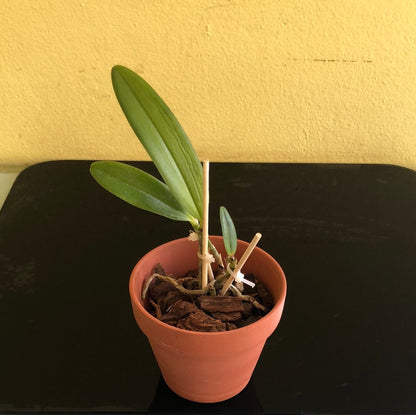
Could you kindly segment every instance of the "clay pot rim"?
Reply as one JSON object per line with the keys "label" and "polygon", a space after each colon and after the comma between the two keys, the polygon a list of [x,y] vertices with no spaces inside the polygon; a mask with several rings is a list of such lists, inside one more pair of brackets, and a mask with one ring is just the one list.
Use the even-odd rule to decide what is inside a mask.
{"label": "clay pot rim", "polygon": [[[280,265],[272,256],[262,249],[258,247],[254,249],[260,252],[274,262],[281,273],[282,279],[282,290],[280,293],[278,300],[267,314],[255,322],[243,327],[228,331],[220,332],[202,332],[187,330],[175,327],[161,321],[148,312],[143,306],[134,289],[135,271],[139,266],[145,256],[155,249],[158,249],[173,242],[189,241],[187,237],[184,237],[169,241],[157,246],[150,251],[149,251],[137,262],[132,271],[129,282],[129,290],[131,299],[142,313],[144,317],[153,323],[179,335],[193,335],[202,337],[207,336],[213,337],[216,336],[233,336],[237,334],[244,334],[245,331],[249,331],[261,326],[279,312],[283,306],[285,301],[287,290],[287,284],[285,275]],[[210,235],[210,239],[213,238],[222,238],[222,236],[216,236]],[[238,243],[242,242],[248,245],[248,242],[242,240],[238,240]]]}

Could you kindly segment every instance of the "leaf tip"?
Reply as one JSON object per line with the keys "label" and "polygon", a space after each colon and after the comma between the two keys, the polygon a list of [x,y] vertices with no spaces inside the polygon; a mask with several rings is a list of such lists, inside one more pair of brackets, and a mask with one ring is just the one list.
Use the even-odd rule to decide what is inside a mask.
{"label": "leaf tip", "polygon": [[111,74],[113,75],[117,73],[118,73],[124,69],[127,69],[124,66],[120,65],[114,65],[111,70]]}
{"label": "leaf tip", "polygon": [[92,162],[89,167],[89,172],[93,177],[96,172],[98,165],[99,162],[97,161],[93,162]]}

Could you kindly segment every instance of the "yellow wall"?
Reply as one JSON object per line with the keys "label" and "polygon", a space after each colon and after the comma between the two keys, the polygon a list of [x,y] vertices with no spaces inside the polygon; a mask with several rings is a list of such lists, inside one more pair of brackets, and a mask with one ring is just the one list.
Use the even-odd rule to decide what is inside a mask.
{"label": "yellow wall", "polygon": [[148,159],[131,131],[114,97],[110,80],[110,69],[115,64],[122,64],[136,71],[151,83],[175,113],[190,137],[200,157],[218,161],[361,162],[398,164],[416,169],[416,1],[409,0],[58,0],[2,0],[0,87],[1,91],[0,122],[0,165],[24,164],[57,159]]}

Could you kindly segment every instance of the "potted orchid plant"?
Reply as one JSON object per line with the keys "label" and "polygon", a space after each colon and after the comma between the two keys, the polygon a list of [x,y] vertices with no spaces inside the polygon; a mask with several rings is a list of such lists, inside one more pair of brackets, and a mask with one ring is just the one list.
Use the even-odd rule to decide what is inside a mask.
{"label": "potted orchid plant", "polygon": [[250,243],[238,240],[234,224],[228,210],[222,205],[219,212],[222,236],[208,236],[209,161],[201,163],[189,139],[172,112],[148,83],[128,68],[116,65],[112,70],[112,82],[117,99],[128,121],[158,170],[162,180],[130,165],[112,161],[100,161],[92,163],[90,171],[95,180],[107,190],[130,204],[173,220],[190,222],[190,236],[160,245],[140,259],[130,276],[130,294],[134,315],[139,326],[148,338],[164,378],[169,387],[182,397],[199,402],[215,402],[230,398],[242,390],[250,378],[266,340],[277,326],[282,313],[286,292],[286,282],[282,269],[272,257],[256,246],[261,236],[258,232]]}

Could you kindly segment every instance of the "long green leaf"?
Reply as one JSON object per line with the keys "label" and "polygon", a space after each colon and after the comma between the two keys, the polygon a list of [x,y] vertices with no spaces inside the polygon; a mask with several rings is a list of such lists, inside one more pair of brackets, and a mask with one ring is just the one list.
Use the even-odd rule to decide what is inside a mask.
{"label": "long green leaf", "polygon": [[166,185],[154,177],[143,171],[127,164],[111,161],[100,161],[92,163],[90,170],[93,177],[100,185],[113,194],[125,201],[137,207],[166,217],[170,219],[181,221],[189,221],[193,218],[186,214],[171,193]]}
{"label": "long green leaf", "polygon": [[202,220],[202,166],[188,137],[171,111],[150,85],[134,72],[122,66],[115,66],[112,70],[112,80],[115,93],[122,109],[128,121],[144,147],[150,156],[173,195],[183,208],[187,212],[198,220]]}
{"label": "long green leaf", "polygon": [[220,208],[220,219],[221,225],[224,244],[226,251],[229,256],[234,256],[237,248],[237,236],[234,224],[230,215],[226,208],[222,205]]}

